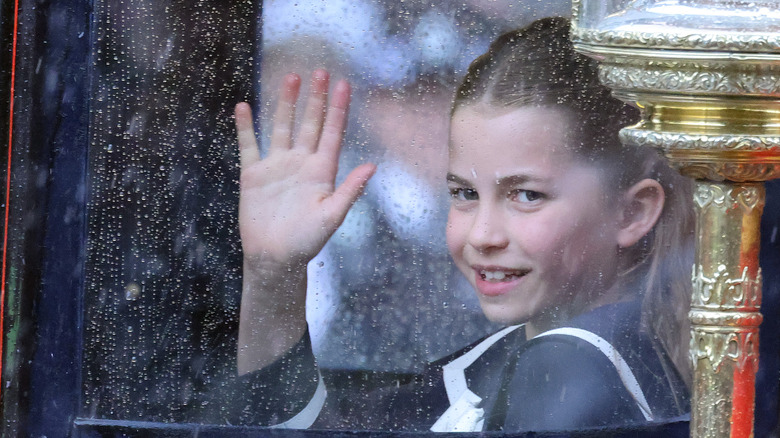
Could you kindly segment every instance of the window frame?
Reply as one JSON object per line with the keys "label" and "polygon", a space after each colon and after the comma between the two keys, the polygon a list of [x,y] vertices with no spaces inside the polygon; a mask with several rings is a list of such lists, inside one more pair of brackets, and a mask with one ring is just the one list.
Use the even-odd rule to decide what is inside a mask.
{"label": "window frame", "polygon": [[[3,280],[0,310],[2,314],[2,436],[149,436],[230,436],[289,435],[269,428],[221,425],[177,424],[91,419],[83,409],[82,391],[84,262],[82,257],[87,248],[88,195],[88,165],[90,141],[90,112],[94,67],[95,29],[94,14],[95,2],[88,0],[67,0],[39,3],[32,0],[1,0],[0,5],[0,135],[5,166],[0,170],[6,189],[2,210],[8,219],[3,226]],[[776,243],[770,241],[771,225],[780,221],[777,214],[765,214],[762,238],[762,266],[777,266]],[[627,431],[627,436],[687,436],[687,421]],[[763,378],[776,393],[778,344],[762,336],[762,357],[773,356]],[[777,401],[774,405],[755,408],[760,421],[772,428],[777,421]],[[767,212],[779,212],[780,184],[768,184]],[[778,274],[765,268],[765,291],[778,287]],[[778,331],[775,310],[765,318],[761,331]],[[58,72],[57,87],[46,86],[46,72]],[[308,430],[304,435],[333,437],[341,432]],[[776,310],[778,298],[765,294],[765,307]],[[386,436],[387,432],[353,432],[349,435]],[[761,431],[757,417],[756,433]]]}

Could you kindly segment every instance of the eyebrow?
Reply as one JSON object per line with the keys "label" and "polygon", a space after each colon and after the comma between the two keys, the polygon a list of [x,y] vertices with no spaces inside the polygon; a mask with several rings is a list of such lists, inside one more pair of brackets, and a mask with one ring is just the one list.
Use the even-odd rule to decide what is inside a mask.
{"label": "eyebrow", "polygon": [[467,180],[456,175],[448,172],[446,178],[447,182],[452,182],[459,185],[466,186],[471,186],[472,184],[468,181]]}
{"label": "eyebrow", "polygon": [[[538,182],[543,183],[549,181],[545,178],[537,177],[532,175],[522,174],[512,175],[496,179],[496,184],[500,186],[513,186],[531,182]],[[467,180],[452,173],[448,173],[446,179],[450,182],[465,186],[472,186],[472,183]]]}

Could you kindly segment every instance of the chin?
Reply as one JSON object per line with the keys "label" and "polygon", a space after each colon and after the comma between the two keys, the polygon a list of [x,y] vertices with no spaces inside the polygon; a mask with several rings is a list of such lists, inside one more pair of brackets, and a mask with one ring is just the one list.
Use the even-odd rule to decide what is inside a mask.
{"label": "chin", "polygon": [[518,314],[509,312],[505,309],[501,309],[491,308],[491,306],[482,306],[483,313],[490,322],[506,325],[513,325],[525,323],[530,319],[530,315],[518,315]]}

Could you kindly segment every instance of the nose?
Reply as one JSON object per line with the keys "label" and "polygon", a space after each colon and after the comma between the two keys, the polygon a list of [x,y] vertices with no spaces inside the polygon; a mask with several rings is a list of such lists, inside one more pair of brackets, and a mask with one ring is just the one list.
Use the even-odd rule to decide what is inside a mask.
{"label": "nose", "polygon": [[493,251],[493,250],[506,248],[509,242],[505,227],[506,225],[505,219],[497,206],[482,204],[478,209],[477,213],[471,225],[468,236],[468,242],[470,246],[483,253]]}

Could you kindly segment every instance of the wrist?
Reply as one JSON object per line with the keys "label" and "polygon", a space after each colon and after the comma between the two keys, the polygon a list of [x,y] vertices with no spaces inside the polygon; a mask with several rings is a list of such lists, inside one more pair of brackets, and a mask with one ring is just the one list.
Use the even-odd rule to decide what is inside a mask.
{"label": "wrist", "polygon": [[245,257],[243,267],[243,282],[242,307],[247,307],[267,313],[278,313],[292,316],[301,315],[305,316],[305,306],[307,275],[307,264],[302,262],[280,263],[268,260],[252,259]]}

